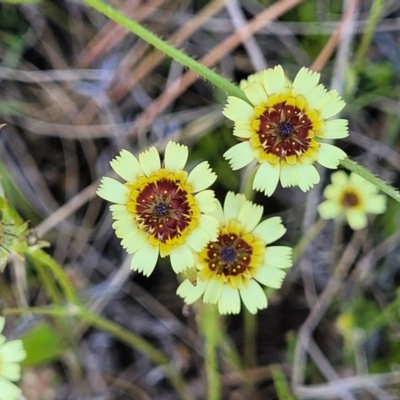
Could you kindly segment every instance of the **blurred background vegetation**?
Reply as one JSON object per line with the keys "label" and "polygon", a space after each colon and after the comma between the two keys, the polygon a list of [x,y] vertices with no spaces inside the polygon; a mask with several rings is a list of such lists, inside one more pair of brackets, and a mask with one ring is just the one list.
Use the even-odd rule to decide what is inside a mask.
{"label": "blurred background vegetation", "polygon": [[[93,322],[74,318],[71,297],[56,298],[60,283],[48,283],[51,267],[46,257],[10,257],[7,267],[0,276],[0,307],[7,315],[7,336],[23,338],[28,352],[20,385],[27,400],[98,400],[207,398],[202,329],[193,310],[185,305],[175,294],[178,283],[167,261],[163,260],[149,279],[127,270],[127,256],[111,228],[111,217],[105,202],[95,196],[99,178],[109,171],[109,161],[124,147],[136,153],[153,144],[161,150],[170,139],[189,145],[191,161],[208,160],[220,178],[213,187],[221,201],[228,190],[241,191],[247,184],[242,172],[232,172],[221,154],[237,141],[231,134],[232,124],[220,114],[227,95],[183,68],[79,0],[10,0],[0,2],[0,124],[7,124],[0,133],[0,173],[8,202],[40,237],[51,245],[45,250],[61,268],[80,301],[89,311],[129,330],[160,350],[183,378],[186,388],[179,394],[164,370],[140,345],[132,345]],[[295,247],[295,262],[280,291],[269,293],[269,307],[258,314],[253,329],[255,358],[248,357],[249,345],[242,315],[221,319],[219,366],[223,400],[318,398],[322,399],[400,399],[400,291],[400,205],[390,198],[386,214],[370,220],[368,228],[359,232],[319,221],[316,208],[330,173],[323,170],[321,183],[306,195],[296,188],[278,189],[271,199],[256,193],[254,201],[264,206],[265,216],[281,215],[288,230],[282,244]],[[350,120],[350,137],[337,143],[349,156],[395,186],[400,187],[400,3],[396,0],[283,0],[279,1],[231,0],[110,0],[108,4],[236,83],[256,71],[282,63],[290,78],[304,65],[320,71],[322,83],[339,91],[348,104],[341,116]],[[65,311],[61,317],[43,314],[56,306]]]}

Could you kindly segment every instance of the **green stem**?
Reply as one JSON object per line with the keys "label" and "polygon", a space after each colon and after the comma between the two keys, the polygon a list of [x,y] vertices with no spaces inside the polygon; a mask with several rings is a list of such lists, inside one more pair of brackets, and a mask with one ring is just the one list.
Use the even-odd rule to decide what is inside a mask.
{"label": "green stem", "polygon": [[19,315],[26,314],[43,315],[55,317],[64,317],[74,315],[76,314],[76,309],[73,311],[69,308],[54,307],[50,308],[30,307],[19,307],[17,308],[4,308],[3,311],[4,315]]}
{"label": "green stem", "polygon": [[36,266],[40,264],[48,268],[52,272],[61,288],[67,300],[71,303],[77,305],[81,303],[76,293],[74,288],[69,279],[60,265],[49,256],[48,254],[41,250],[36,250],[28,254],[33,259]]}
{"label": "green stem", "polygon": [[359,175],[365,179],[379,188],[383,192],[394,199],[398,202],[400,202],[400,193],[391,186],[384,182],[379,178],[365,168],[353,161],[347,158],[339,162],[343,167]]}
{"label": "green stem", "polygon": [[257,322],[256,315],[252,314],[245,308],[243,316],[244,320],[244,346],[243,363],[245,368],[250,369],[255,367],[257,363],[256,358],[256,340]]}
{"label": "green stem", "polygon": [[205,364],[208,386],[207,400],[221,400],[221,391],[220,376],[218,364],[217,350],[221,337],[220,317],[216,305],[202,305],[200,316],[201,331],[205,339]]}
{"label": "green stem", "polygon": [[245,171],[245,172],[241,187],[241,192],[245,195],[247,200],[252,201],[253,201],[255,194],[255,190],[254,192],[253,185],[254,177],[257,171],[257,168],[251,167],[247,167]]}
{"label": "green stem", "polygon": [[355,59],[354,65],[357,72],[359,72],[363,67],[366,55],[371,42],[372,37],[380,15],[382,8],[384,4],[384,0],[374,0],[371,9],[365,30],[360,43]]}
{"label": "green stem", "polygon": [[325,220],[320,219],[302,236],[300,240],[293,248],[293,254],[292,256],[293,260],[293,264],[295,264],[299,258],[311,242],[315,237],[323,228],[326,225],[327,221]]}
{"label": "green stem", "polygon": [[238,97],[247,102],[249,101],[241,89],[227,79],[221,76],[168,43],[160,38],[140,24],[128,18],[108,5],[99,0],[84,0],[84,2],[117,23],[136,35],[149,44],[153,46],[170,57],[174,60],[185,66],[203,78],[226,92],[232,96]]}
{"label": "green stem", "polygon": [[343,237],[343,219],[339,217],[334,219],[334,225],[333,234],[332,247],[331,266],[330,271],[334,271],[335,268],[339,260],[342,253]]}
{"label": "green stem", "polygon": [[287,379],[280,365],[271,365],[270,369],[275,389],[279,400],[295,400],[291,393]]}
{"label": "green stem", "polygon": [[105,318],[95,314],[83,307],[78,305],[71,306],[73,307],[64,308],[42,309],[37,307],[12,309],[4,309],[4,314],[19,314],[26,313],[46,315],[63,318],[62,317],[74,316],[80,319],[86,323],[103,331],[108,333],[127,345],[146,356],[155,364],[163,368],[171,383],[178,395],[180,399],[187,400],[194,400],[194,398],[187,389],[184,379],[179,373],[171,364],[168,357],[154,347],[148,342],[139,336],[131,332],[117,324]]}
{"label": "green stem", "polygon": [[59,306],[62,304],[63,298],[57,285],[52,276],[48,272],[41,262],[39,262],[35,256],[32,256],[32,253],[29,253],[27,258],[29,258],[33,266],[36,270],[38,274],[39,279],[41,282],[47,294],[51,300],[52,304]]}
{"label": "green stem", "polygon": [[235,347],[234,343],[232,343],[231,339],[225,331],[221,331],[220,349],[223,356],[226,364],[229,369],[236,372],[242,372],[242,363],[241,358]]}

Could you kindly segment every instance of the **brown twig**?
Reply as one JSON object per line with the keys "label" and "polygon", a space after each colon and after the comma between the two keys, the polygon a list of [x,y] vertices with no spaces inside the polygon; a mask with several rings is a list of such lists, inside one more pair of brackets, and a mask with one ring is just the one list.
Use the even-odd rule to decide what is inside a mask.
{"label": "brown twig", "polygon": [[[127,69],[132,66],[132,62],[123,62],[117,70],[113,79],[116,83],[116,85],[110,87],[110,96],[114,101],[118,101],[130,91],[136,84],[147,76],[166,56],[162,52],[154,51],[141,60],[129,75],[126,75]],[[223,0],[214,0],[200,11],[192,18],[169,37],[167,41],[176,46],[180,45],[195,32],[211,17],[221,10],[224,4]],[[122,75],[124,78],[120,79]]]}
{"label": "brown twig", "polygon": [[[96,35],[86,47],[78,56],[76,60],[76,66],[79,68],[86,68],[94,63],[107,52],[121,42],[128,32],[125,28],[112,21],[108,21],[102,29]],[[120,11],[126,16],[134,18],[139,22],[146,18],[165,2],[163,0],[156,0],[151,2],[147,1],[145,5],[140,6],[139,1],[135,0],[128,0],[121,6]]]}
{"label": "brown twig", "polygon": [[359,4],[359,0],[351,0],[351,1],[345,11],[339,24],[330,38],[327,43],[309,68],[315,71],[321,71],[333,53],[337,46],[339,42],[341,37],[346,30],[348,25],[354,19],[354,15],[356,15]]}
{"label": "brown twig", "polygon": [[[304,0],[283,0],[275,3],[265,10],[243,27],[217,45],[205,56],[200,60],[205,66],[210,67],[214,65],[222,58],[239,45],[243,41],[250,37],[270,21],[277,18],[303,1]],[[163,92],[151,105],[145,112],[143,112],[131,126],[129,132],[129,136],[135,136],[139,133],[143,133],[156,117],[177,97],[198,78],[193,72],[189,71],[183,75],[181,79],[176,81]]]}

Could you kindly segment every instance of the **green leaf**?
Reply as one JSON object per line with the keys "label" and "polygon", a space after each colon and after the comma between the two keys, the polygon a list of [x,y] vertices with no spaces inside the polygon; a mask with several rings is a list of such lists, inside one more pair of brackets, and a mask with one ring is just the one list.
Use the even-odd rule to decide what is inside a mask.
{"label": "green leaf", "polygon": [[23,366],[33,366],[58,359],[64,350],[63,346],[56,331],[51,326],[46,323],[41,323],[37,325],[24,336],[22,338],[27,353],[27,357],[23,362]]}

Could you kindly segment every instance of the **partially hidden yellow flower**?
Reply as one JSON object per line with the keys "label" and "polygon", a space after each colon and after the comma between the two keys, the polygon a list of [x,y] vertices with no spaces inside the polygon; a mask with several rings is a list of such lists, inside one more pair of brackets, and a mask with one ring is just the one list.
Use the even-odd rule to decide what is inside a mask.
{"label": "partially hidden yellow flower", "polygon": [[5,322],[5,318],[0,316],[0,400],[16,400],[22,392],[13,382],[15,382],[19,380],[21,376],[21,369],[20,362],[26,358],[26,352],[23,346],[22,340],[14,340],[6,342],[6,338],[1,334],[4,328]]}
{"label": "partially hidden yellow flower", "polygon": [[235,123],[233,134],[242,142],[235,145],[223,155],[229,162],[233,170],[243,168],[254,160],[259,164],[253,182],[253,189],[264,192],[268,196],[272,195],[280,181],[283,187],[299,186],[302,191],[307,191],[320,181],[320,177],[314,165],[315,161],[327,168],[336,169],[340,160],[345,158],[346,154],[340,148],[324,142],[320,139],[338,139],[348,136],[348,122],[344,119],[329,119],[342,110],[345,104],[335,90],[327,91],[323,85],[319,84],[320,74],[303,67],[296,76],[293,83],[288,80],[281,65],[250,76],[246,81],[242,81],[241,86],[250,103],[229,95],[223,114]]}
{"label": "partially hidden yellow flower", "polygon": [[345,218],[353,230],[358,230],[367,226],[367,214],[380,214],[385,212],[386,208],[386,196],[378,194],[379,190],[377,187],[355,173],[348,174],[343,171],[337,171],[331,175],[331,183],[325,188],[324,193],[326,200],[318,206],[318,210],[322,219]]}
{"label": "partially hidden yellow flower", "polygon": [[97,194],[104,199],[116,204],[109,206],[114,220],[113,227],[116,232],[116,236],[122,239],[121,243],[128,253],[133,254],[131,268],[149,276],[154,269],[159,255],[163,257],[170,256],[171,264],[175,272],[180,272],[187,268],[194,266],[194,252],[201,251],[208,242],[216,238],[219,223],[216,219],[206,214],[215,210],[217,206],[213,190],[206,190],[216,179],[216,175],[210,168],[208,162],[201,162],[189,173],[184,170],[188,157],[188,147],[174,142],[170,142],[166,145],[164,163],[162,167],[159,154],[155,147],[151,147],[146,151],[140,153],[138,159],[127,150],[123,150],[111,163],[113,170],[127,182],[123,183],[108,177],[102,178]]}
{"label": "partially hidden yellow flower", "polygon": [[236,314],[240,312],[242,300],[246,308],[253,314],[259,310],[267,307],[267,298],[261,285],[279,289],[286,274],[284,270],[292,266],[292,248],[284,246],[269,246],[283,236],[286,230],[281,221],[281,217],[273,217],[260,222],[263,212],[263,207],[247,200],[243,194],[236,194],[229,192],[226,197],[223,210],[220,205],[218,211],[212,214],[219,220],[219,229],[218,236],[215,240],[211,240],[205,248],[198,254],[196,259],[197,277],[195,285],[187,278],[178,288],[177,293],[187,304],[191,304],[203,296],[204,303],[218,304],[218,309],[221,314]]}

